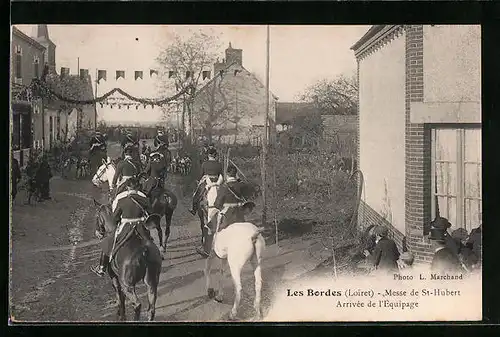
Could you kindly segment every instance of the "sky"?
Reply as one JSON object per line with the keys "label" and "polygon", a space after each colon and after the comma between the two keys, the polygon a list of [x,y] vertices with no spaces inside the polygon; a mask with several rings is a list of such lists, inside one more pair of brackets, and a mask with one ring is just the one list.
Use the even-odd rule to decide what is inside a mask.
{"label": "sky", "polygon": [[[157,67],[155,59],[164,46],[168,45],[170,33],[174,32],[185,34],[191,29],[199,29],[206,30],[220,36],[221,45],[220,58],[224,58],[224,50],[231,41],[233,48],[243,49],[243,67],[256,74],[261,80],[265,80],[266,62],[266,25],[244,26],[218,26],[142,25],[48,25],[50,38],[56,45],[56,64],[58,71],[62,67],[69,67],[74,75],[77,71],[79,61],[80,68],[89,69],[91,76],[95,76],[96,68],[108,70],[108,76],[113,76],[116,70],[126,70],[131,75],[134,70],[145,70]],[[280,101],[296,101],[300,93],[309,85],[322,78],[333,78],[338,75],[353,73],[356,69],[356,61],[351,47],[371,26],[287,26],[270,26],[270,87],[272,92],[279,97]],[[34,25],[15,25],[30,36]]]}

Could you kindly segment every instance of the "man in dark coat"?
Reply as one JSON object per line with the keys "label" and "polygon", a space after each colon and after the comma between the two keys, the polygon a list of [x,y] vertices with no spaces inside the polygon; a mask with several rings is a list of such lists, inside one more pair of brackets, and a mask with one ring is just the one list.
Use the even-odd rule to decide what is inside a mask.
{"label": "man in dark coat", "polygon": [[99,132],[96,132],[89,142],[89,151],[91,167],[91,172],[95,173],[101,164],[102,160],[106,160],[107,156],[107,146],[105,136]]}
{"label": "man in dark coat", "polygon": [[159,129],[155,138],[154,139],[154,145],[157,150],[161,146],[166,146],[168,149],[169,143],[168,136],[164,134],[163,130]]}
{"label": "man in dark coat", "polygon": [[112,204],[113,219],[116,226],[115,231],[101,241],[101,253],[99,265],[91,267],[91,270],[99,276],[103,276],[108,266],[111,255],[116,253],[113,250],[121,231],[126,224],[136,225],[139,232],[142,236],[152,241],[151,237],[148,230],[144,226],[146,219],[152,212],[152,208],[148,199],[139,189],[140,185],[138,179],[134,177],[129,179],[124,183],[126,190],[119,194]]}
{"label": "man in dark coat", "polygon": [[114,177],[111,185],[111,189],[114,189],[116,187],[115,195],[117,195],[122,192],[123,192],[126,186],[124,183],[127,180],[133,177],[137,177],[140,172],[140,162],[138,162],[132,157],[133,149],[130,147],[125,147],[125,158],[118,163]]}
{"label": "man in dark coat", "polygon": [[144,184],[144,190],[145,194],[149,197],[151,202],[158,196],[156,195],[152,195],[152,191],[156,190],[160,192],[163,190],[165,182],[167,166],[164,156],[158,152],[154,152],[150,154],[150,159],[146,168],[145,172],[148,176],[148,178]]}
{"label": "man in dark coat", "polygon": [[12,153],[11,156],[11,174],[12,194],[12,200],[15,200],[17,193],[17,188],[18,184],[21,179],[21,173],[19,165],[19,163],[16,158],[15,159]]}
{"label": "man in dark coat", "polygon": [[[249,193],[248,185],[238,179],[237,178],[237,170],[235,166],[232,165],[228,167],[227,172],[228,177],[226,183],[222,185],[218,192],[214,205],[219,211],[219,215],[216,221],[209,222],[203,232],[204,237],[202,241],[203,245],[202,249],[197,249],[198,253],[204,256],[208,256],[212,247],[212,241],[215,230],[220,231],[235,222],[245,222],[245,210],[242,206],[247,203],[246,197]],[[253,208],[253,205],[249,207]]]}
{"label": "man in dark coat", "polygon": [[[207,176],[213,183],[218,182],[220,186],[222,182],[223,171],[222,164],[216,160],[216,152],[217,151],[213,150],[208,152],[208,160],[202,163],[202,177]],[[204,188],[206,186],[204,182],[200,182],[197,187],[193,196],[192,209],[188,211],[195,215],[196,215],[198,207],[202,197]]]}
{"label": "man in dark coat", "polygon": [[46,153],[43,153],[40,160],[36,176],[37,186],[39,187],[41,195],[41,200],[51,200],[50,191],[50,180],[52,177],[52,171],[48,162],[48,158]]}
{"label": "man in dark coat", "polygon": [[482,224],[479,227],[472,229],[466,241],[465,245],[468,253],[467,260],[473,269],[481,267],[482,261]]}
{"label": "man in dark coat", "polygon": [[434,256],[431,265],[431,271],[438,273],[455,273],[464,271],[464,270],[458,257],[451,248],[446,245],[445,232],[442,228],[431,228],[429,238],[431,241],[431,245],[434,251]]}
{"label": "man in dark coat", "polygon": [[397,247],[395,243],[392,239],[388,238],[388,231],[387,227],[383,226],[377,226],[374,231],[376,238],[376,244],[373,252],[371,256],[371,261],[376,269],[383,272],[392,273],[396,273],[399,271],[397,262],[399,258],[400,254]]}
{"label": "man in dark coat", "polygon": [[431,222],[431,230],[434,228],[438,230],[443,232],[445,244],[457,257],[461,250],[461,243],[452,237],[448,231],[448,229],[452,226],[448,219],[438,216]]}

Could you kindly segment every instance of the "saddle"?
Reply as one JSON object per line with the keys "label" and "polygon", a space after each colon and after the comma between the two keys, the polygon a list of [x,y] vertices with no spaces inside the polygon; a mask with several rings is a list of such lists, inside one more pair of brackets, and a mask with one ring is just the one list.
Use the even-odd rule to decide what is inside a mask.
{"label": "saddle", "polygon": [[[149,216],[136,221],[122,224],[119,225],[119,228],[116,229],[118,234],[116,233],[113,247],[111,251],[110,258],[110,262],[119,250],[134,234],[143,239],[146,240],[152,241],[152,239],[149,235],[148,224],[158,219],[159,215],[157,214],[151,214]],[[137,228],[139,226],[143,226],[145,233],[148,237],[144,237]]]}

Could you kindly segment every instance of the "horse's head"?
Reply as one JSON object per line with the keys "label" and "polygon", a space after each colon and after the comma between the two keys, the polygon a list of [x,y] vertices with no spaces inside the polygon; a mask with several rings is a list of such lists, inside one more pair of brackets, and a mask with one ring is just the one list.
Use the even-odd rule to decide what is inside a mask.
{"label": "horse's head", "polygon": [[114,229],[112,213],[110,205],[102,204],[94,199],[94,204],[97,208],[96,225],[96,231],[102,235],[103,235],[107,232],[112,232]]}
{"label": "horse's head", "polygon": [[100,187],[103,183],[107,182],[111,182],[114,176],[115,172],[115,167],[113,163],[109,157],[108,156],[107,160],[102,159],[102,163],[101,165],[98,169],[96,173],[92,178],[92,182],[96,187]]}

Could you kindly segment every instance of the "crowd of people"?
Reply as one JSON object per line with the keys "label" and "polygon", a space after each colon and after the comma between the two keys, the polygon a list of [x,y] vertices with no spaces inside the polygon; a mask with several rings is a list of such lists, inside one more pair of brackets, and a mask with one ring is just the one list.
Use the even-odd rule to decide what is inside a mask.
{"label": "crowd of people", "polygon": [[[438,216],[430,223],[430,230],[428,238],[431,244],[433,255],[431,266],[431,271],[439,274],[450,273],[467,273],[481,268],[482,260],[482,226],[480,225],[469,233],[463,228],[459,228],[449,233],[452,224],[444,217]],[[389,231],[387,227],[383,226],[376,226],[363,254],[367,257],[369,266],[374,270],[391,274],[412,266],[414,259],[414,255],[408,251],[400,253],[394,240],[389,237]]]}
{"label": "crowd of people", "polygon": [[[41,202],[51,199],[50,192],[50,180],[53,175],[49,162],[49,156],[48,152],[37,149],[33,149],[30,153],[28,160],[24,169],[25,181],[24,187],[27,194],[27,202],[30,202],[32,197],[35,197],[37,202]],[[23,177],[23,173],[19,164],[19,161],[15,158],[13,153],[11,153],[11,173],[12,199],[15,200],[18,191],[19,185]]]}

